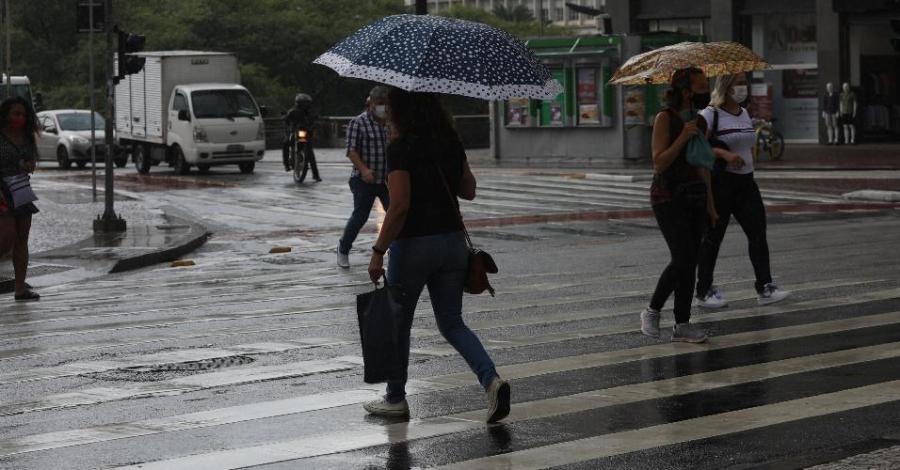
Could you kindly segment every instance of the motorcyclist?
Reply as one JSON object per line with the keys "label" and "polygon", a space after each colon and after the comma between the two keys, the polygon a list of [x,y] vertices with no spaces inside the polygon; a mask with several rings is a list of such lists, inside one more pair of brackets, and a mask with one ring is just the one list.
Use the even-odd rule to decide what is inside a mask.
{"label": "motorcyclist", "polygon": [[298,93],[295,97],[295,105],[283,116],[285,127],[285,136],[283,146],[283,162],[285,167],[285,171],[291,171],[290,150],[291,136],[299,129],[303,129],[307,131],[308,152],[307,158],[312,171],[313,179],[317,182],[321,181],[316,161],[312,143],[313,130],[317,117],[312,108],[312,97],[304,93]]}

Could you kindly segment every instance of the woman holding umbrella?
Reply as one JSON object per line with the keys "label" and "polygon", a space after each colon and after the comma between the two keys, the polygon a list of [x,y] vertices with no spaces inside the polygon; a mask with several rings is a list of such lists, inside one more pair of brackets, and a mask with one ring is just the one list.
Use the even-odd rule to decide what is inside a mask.
{"label": "woman holding umbrella", "polygon": [[698,343],[706,341],[707,334],[690,323],[692,295],[696,272],[698,251],[708,221],[715,225],[717,217],[709,184],[709,170],[689,165],[686,156],[687,141],[699,135],[705,136],[706,121],[695,113],[705,108],[710,100],[708,81],[701,69],[685,68],[676,71],[672,76],[670,87],[667,93],[667,107],[655,117],[652,134],[652,152],[654,179],[651,188],[651,201],[656,219],[671,253],[671,260],[660,277],[649,306],[641,314],[641,332],[652,337],[660,337],[660,311],[674,290],[675,299],[674,312],[676,324],[673,329],[672,341]]}
{"label": "woman holding umbrella", "polygon": [[424,288],[428,289],[440,333],[462,354],[488,395],[487,422],[497,422],[508,415],[510,407],[510,384],[500,378],[484,347],[462,320],[462,294],[468,266],[469,250],[457,198],[474,199],[476,183],[455,130],[434,93],[452,94],[490,100],[524,97],[551,100],[564,89],[522,43],[504,31],[479,23],[426,15],[394,15],[372,23],[339,43],[314,61],[333,69],[341,76],[367,79],[397,87],[389,95],[387,111],[393,139],[387,150],[388,186],[391,204],[374,247],[368,272],[375,283],[384,274],[384,256],[389,249],[388,284],[402,286],[406,293],[405,316],[400,326],[401,376],[388,381],[385,398],[364,404],[367,411],[376,415],[407,416],[409,412],[405,397],[406,369],[409,353],[409,334],[418,298]]}

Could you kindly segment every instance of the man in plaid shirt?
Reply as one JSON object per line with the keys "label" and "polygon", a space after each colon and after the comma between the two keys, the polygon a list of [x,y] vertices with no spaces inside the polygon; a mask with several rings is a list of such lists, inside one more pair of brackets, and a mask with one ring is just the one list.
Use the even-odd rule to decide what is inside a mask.
{"label": "man in plaid shirt", "polygon": [[347,223],[337,249],[337,264],[345,269],[349,267],[349,253],[358,234],[367,221],[376,196],[386,211],[389,203],[388,189],[385,183],[386,153],[388,134],[385,125],[385,106],[387,101],[388,89],[382,86],[376,86],[370,92],[365,111],[350,122],[347,133],[347,155],[354,165],[349,182],[353,196],[354,210]]}

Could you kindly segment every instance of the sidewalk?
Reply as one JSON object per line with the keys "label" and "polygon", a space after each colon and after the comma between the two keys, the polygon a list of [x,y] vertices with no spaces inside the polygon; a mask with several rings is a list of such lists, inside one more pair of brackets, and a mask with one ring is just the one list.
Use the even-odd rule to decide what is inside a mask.
{"label": "sidewalk", "polygon": [[786,144],[783,157],[778,161],[761,160],[756,166],[761,169],[795,170],[818,170],[822,171],[833,170],[859,170],[863,171],[878,170],[900,170],[900,144],[875,144],[841,145],[836,146],[812,144]]}
{"label": "sidewalk", "polygon": [[[90,189],[56,180],[52,174],[38,172],[32,181],[40,200],[36,203],[41,211],[33,217],[33,226],[29,242],[31,250],[28,282],[37,288],[143,267],[175,259],[195,249],[204,243],[209,234],[206,228],[191,221],[172,207],[153,208],[135,195],[116,191],[115,212],[126,220],[128,227],[127,232],[112,234],[93,234],[93,219],[104,211],[103,192],[98,193],[98,202],[93,202]],[[13,270],[9,257],[0,260],[0,293],[8,293],[13,291]]]}

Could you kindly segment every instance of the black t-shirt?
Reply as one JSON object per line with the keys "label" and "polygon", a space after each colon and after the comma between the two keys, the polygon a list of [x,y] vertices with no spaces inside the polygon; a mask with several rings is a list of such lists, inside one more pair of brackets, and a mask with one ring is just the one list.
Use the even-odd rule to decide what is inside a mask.
{"label": "black t-shirt", "polygon": [[[412,136],[406,136],[390,143],[387,148],[387,172],[398,171],[408,171],[410,176],[410,206],[404,226],[398,238],[408,238],[454,232],[462,230],[461,222],[458,213],[458,201],[456,196],[460,188],[466,156],[462,144],[456,136],[451,139],[442,140]],[[441,170],[446,180],[446,186],[441,180]]]}

